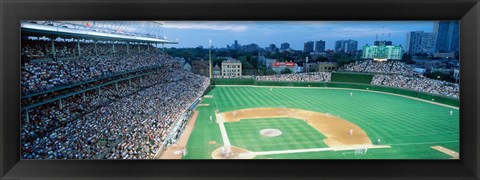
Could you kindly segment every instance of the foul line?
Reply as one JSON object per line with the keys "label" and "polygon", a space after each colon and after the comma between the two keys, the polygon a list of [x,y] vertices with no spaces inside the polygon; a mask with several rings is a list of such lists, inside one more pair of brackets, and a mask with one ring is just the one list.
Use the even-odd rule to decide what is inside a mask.
{"label": "foul line", "polygon": [[229,147],[231,146],[224,124],[223,119],[221,116],[216,113],[215,113],[217,121],[217,122],[219,125],[224,146]]}
{"label": "foul line", "polygon": [[212,91],[213,97],[212,97],[214,100],[216,106],[216,110],[214,111],[219,110],[218,105],[216,101],[216,98],[214,97],[217,97],[215,94],[214,90],[215,92],[214,88]]}
{"label": "foul line", "polygon": [[459,159],[459,153],[444,147],[440,146],[431,146],[431,148],[446,154],[451,156],[450,160],[451,159]]}
{"label": "foul line", "polygon": [[331,151],[342,151],[353,150],[364,149],[383,148],[390,148],[390,146],[385,145],[381,145],[379,146],[359,146],[344,148],[321,148],[303,149],[289,150],[269,151],[253,152],[245,153],[243,154],[256,155],[254,156],[261,155],[267,155],[282,154],[297,153],[312,152]]}
{"label": "foul line", "polygon": [[408,143],[392,144],[388,144],[390,145],[399,146],[403,145],[407,145],[422,144],[430,144],[445,143],[457,143],[460,141],[441,141],[439,142],[426,142],[412,143]]}

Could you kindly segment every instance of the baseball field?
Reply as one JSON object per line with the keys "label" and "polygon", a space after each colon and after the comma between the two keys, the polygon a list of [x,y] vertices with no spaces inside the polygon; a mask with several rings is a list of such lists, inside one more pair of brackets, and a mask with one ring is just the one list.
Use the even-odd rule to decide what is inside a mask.
{"label": "baseball field", "polygon": [[[204,96],[196,110],[198,114],[195,119],[191,133],[186,144],[186,153],[183,159],[459,159],[459,112],[458,107],[451,106],[405,96],[365,90],[326,88],[302,87],[233,86],[217,86]],[[225,151],[230,152],[227,157]]]}

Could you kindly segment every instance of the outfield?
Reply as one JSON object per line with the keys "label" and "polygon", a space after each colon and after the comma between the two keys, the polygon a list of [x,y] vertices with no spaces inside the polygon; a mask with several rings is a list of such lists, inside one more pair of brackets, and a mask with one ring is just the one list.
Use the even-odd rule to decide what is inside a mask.
{"label": "outfield", "polygon": [[[217,86],[207,94],[213,98],[203,98],[201,105],[196,108],[198,115],[195,125],[187,144],[187,154],[183,159],[211,159],[213,151],[224,145],[219,125],[216,121],[215,109],[222,113],[251,108],[290,108],[318,112],[346,120],[362,129],[374,145],[381,139],[381,145],[389,147],[368,149],[367,153],[358,154],[353,150],[331,150],[327,144],[323,142],[326,137],[323,133],[309,125],[305,120],[285,117],[254,119],[243,119],[237,122],[223,122],[231,145],[253,152],[267,152],[265,154],[259,153],[252,158],[259,159],[400,159],[449,159],[453,156],[437,150],[431,146],[440,146],[459,153],[459,108],[436,104],[405,97],[377,92],[347,89],[311,88],[277,87],[268,87],[246,86]],[[276,137],[264,137],[258,131],[270,128],[281,130],[282,134]],[[268,153],[268,152],[292,150],[288,153]],[[293,152],[302,149],[308,149],[304,152]],[[210,121],[210,115],[215,121]],[[454,112],[450,116],[450,111]]]}

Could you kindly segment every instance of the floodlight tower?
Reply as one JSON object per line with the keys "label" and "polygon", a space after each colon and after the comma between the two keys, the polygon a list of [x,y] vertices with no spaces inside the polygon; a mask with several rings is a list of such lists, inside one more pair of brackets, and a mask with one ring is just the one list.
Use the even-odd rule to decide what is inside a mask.
{"label": "floodlight tower", "polygon": [[209,76],[210,80],[212,77],[212,69],[211,54],[211,42],[212,42],[210,38],[209,43]]}

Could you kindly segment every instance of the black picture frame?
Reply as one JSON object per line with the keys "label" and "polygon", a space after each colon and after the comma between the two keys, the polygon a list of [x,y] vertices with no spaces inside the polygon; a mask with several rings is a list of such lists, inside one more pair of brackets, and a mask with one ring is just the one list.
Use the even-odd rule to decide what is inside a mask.
{"label": "black picture frame", "polygon": [[[0,179],[153,179],[323,179],[463,179],[467,180],[479,179],[479,99],[480,85],[479,81],[480,41],[480,4],[478,0],[327,0],[320,1],[306,0],[175,0],[154,1],[150,0],[119,0],[115,1],[101,0],[0,0],[0,54],[1,58],[0,65],[0,118]],[[291,160],[195,160],[191,161],[161,160],[20,160],[19,152],[20,86],[20,20],[33,20],[53,20],[460,20],[460,57],[461,61],[460,106],[460,135],[461,141],[460,160]]]}

